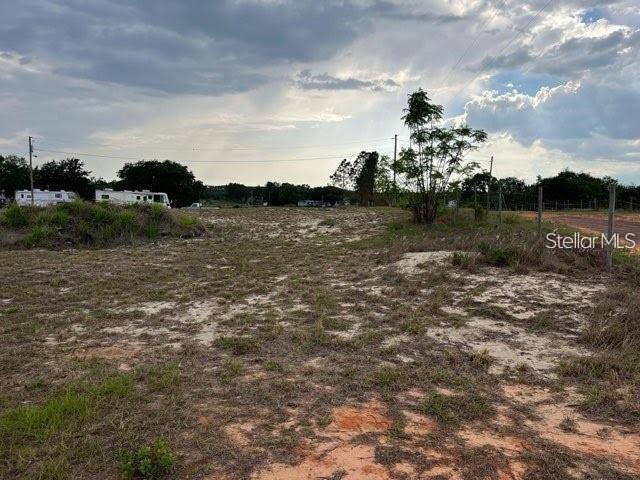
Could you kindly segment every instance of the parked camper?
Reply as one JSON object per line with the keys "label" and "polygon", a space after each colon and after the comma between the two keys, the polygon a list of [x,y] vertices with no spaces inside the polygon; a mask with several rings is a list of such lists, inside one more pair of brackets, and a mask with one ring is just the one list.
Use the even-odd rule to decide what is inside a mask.
{"label": "parked camper", "polygon": [[330,207],[333,205],[330,203],[317,200],[300,200],[302,201],[298,201],[297,206],[300,207]]}
{"label": "parked camper", "polygon": [[[38,206],[45,206],[71,202],[77,198],[76,194],[73,192],[68,192],[63,190],[59,191],[54,191],[34,189],[33,194],[33,205]],[[15,194],[15,200],[18,205],[27,206],[32,205],[31,190],[18,190]]]}
{"label": "parked camper", "polygon": [[167,194],[162,192],[151,192],[147,190],[139,191],[115,191],[112,189],[107,189],[103,190],[96,190],[95,197],[96,201],[104,201],[122,205],[124,204],[147,203],[158,203],[170,208],[170,204]]}

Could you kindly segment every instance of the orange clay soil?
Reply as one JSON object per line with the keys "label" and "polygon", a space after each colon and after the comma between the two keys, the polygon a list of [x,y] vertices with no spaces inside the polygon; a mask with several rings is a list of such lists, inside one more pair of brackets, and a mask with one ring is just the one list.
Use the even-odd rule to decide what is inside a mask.
{"label": "orange clay soil", "polygon": [[[382,403],[375,400],[361,406],[345,406],[334,409],[332,424],[317,430],[317,442],[305,441],[296,449],[302,460],[294,465],[274,463],[253,475],[254,480],[309,480],[321,478],[342,478],[350,480],[384,480],[394,478],[447,478],[453,480],[461,479],[464,462],[455,451],[466,448],[488,448],[498,454],[501,459],[496,468],[500,480],[517,480],[525,477],[527,467],[522,454],[535,448],[530,440],[538,438],[554,443],[588,459],[599,458],[630,474],[640,474],[640,435],[586,419],[572,407],[579,398],[574,392],[563,393],[561,402],[556,402],[550,392],[538,387],[515,384],[504,386],[503,392],[507,403],[498,406],[496,417],[490,423],[465,425],[437,448],[426,447],[423,440],[439,428],[436,420],[408,410],[402,412],[406,421],[403,438],[394,440],[404,448],[418,454],[424,460],[422,469],[406,459],[387,467],[375,461],[375,446],[387,446],[391,444],[388,434],[393,424]],[[535,419],[525,420],[524,427],[510,429],[508,434],[502,433],[511,422],[509,415],[513,408],[529,407]],[[241,424],[228,427],[229,437],[240,445],[246,445],[251,430]],[[571,420],[571,429],[560,427],[567,419]],[[366,441],[356,438],[366,433]]]}

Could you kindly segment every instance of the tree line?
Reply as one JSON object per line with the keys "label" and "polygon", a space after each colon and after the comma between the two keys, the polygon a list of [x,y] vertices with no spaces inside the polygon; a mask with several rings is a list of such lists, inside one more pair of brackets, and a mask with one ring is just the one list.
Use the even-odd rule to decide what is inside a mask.
{"label": "tree line", "polygon": [[[608,185],[616,180],[609,177],[598,178],[587,173],[577,173],[566,170],[552,177],[544,178],[539,177],[535,183],[529,184],[515,177],[498,179],[486,171],[481,171],[478,163],[465,161],[466,154],[479,148],[487,139],[486,133],[463,124],[450,126],[444,121],[444,108],[432,102],[425,91],[420,89],[408,96],[407,106],[403,111],[402,119],[410,134],[411,144],[410,148],[403,148],[395,161],[374,152],[362,151],[354,161],[343,160],[330,178],[331,183],[343,189],[349,189],[358,194],[361,205],[384,204],[399,204],[411,209],[417,223],[432,223],[436,218],[439,209],[447,200],[460,199],[461,204],[480,209],[489,203],[495,208],[499,188],[506,208],[526,208],[536,204],[538,186],[543,186],[545,202],[556,202],[559,207],[569,204],[573,208],[580,205],[586,207],[607,205],[608,199]],[[640,204],[640,187],[632,185],[617,185],[617,201],[621,208]]]}
{"label": "tree line", "polygon": [[323,201],[332,205],[346,201],[357,201],[354,192],[333,185],[313,187],[305,184],[298,185],[289,183],[269,182],[262,186],[248,186],[238,183],[230,183],[226,185],[208,186],[206,194],[204,198],[212,200],[224,201],[239,204],[246,204],[261,205],[265,203],[274,206],[294,205],[301,201],[308,200]]}

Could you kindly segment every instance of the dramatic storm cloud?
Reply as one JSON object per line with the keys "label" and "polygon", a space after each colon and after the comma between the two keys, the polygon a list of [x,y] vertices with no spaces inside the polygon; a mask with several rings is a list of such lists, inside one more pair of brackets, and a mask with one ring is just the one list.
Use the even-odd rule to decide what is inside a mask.
{"label": "dramatic storm cloud", "polygon": [[464,0],[459,2],[396,0],[224,0],[220,1],[28,0],[0,5],[0,152],[24,154],[27,134],[35,136],[40,161],[76,152],[96,174],[111,178],[124,161],[142,158],[169,158],[186,163],[206,182],[282,180],[323,184],[339,159],[365,148],[391,153],[393,133],[407,140],[400,118],[407,94],[420,86],[446,108],[447,115],[488,131],[492,141],[474,157],[495,156],[498,175],[525,173],[529,180],[568,167],[621,176],[624,180],[640,182],[640,133],[637,118],[640,101],[640,8],[635,1]]}

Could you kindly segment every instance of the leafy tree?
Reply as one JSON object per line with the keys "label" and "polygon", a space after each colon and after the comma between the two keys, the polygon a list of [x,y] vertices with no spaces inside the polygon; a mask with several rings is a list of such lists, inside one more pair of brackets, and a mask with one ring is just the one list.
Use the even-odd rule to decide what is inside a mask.
{"label": "leafy tree", "polygon": [[244,203],[250,195],[249,189],[244,185],[236,183],[228,183],[226,190],[226,196],[229,200],[241,203]]}
{"label": "leafy tree", "polygon": [[370,152],[362,151],[355,160],[350,171],[350,175],[361,200],[361,205],[368,205],[370,206],[374,204],[375,196],[376,179],[378,175],[379,154],[376,152]]}
{"label": "leafy tree", "polygon": [[483,172],[478,172],[466,178],[462,182],[462,194],[465,199],[471,197],[475,194],[487,194],[487,186],[489,186],[491,190],[495,192],[498,181],[497,178],[490,175],[488,171],[481,171]]}
{"label": "leafy tree", "polygon": [[398,167],[403,172],[410,198],[410,203],[415,219],[418,223],[433,223],[437,215],[438,204],[446,191],[452,176],[468,176],[478,165],[472,162],[464,165],[464,156],[467,152],[475,149],[488,138],[483,130],[474,130],[465,125],[447,128],[440,126],[443,116],[443,107],[432,103],[426,92],[420,89],[408,96],[408,106],[404,111],[403,119],[410,132],[411,139],[416,148],[411,147],[401,151]]}
{"label": "leafy tree", "polygon": [[59,161],[49,161],[34,169],[34,186],[41,189],[56,190],[63,190],[75,192],[81,197],[85,199],[93,199],[95,191],[92,180],[90,176],[91,172],[86,170],[82,161],[76,158],[69,158]]}
{"label": "leafy tree", "polygon": [[192,172],[185,166],[175,162],[167,160],[163,161],[155,160],[151,161],[141,161],[134,163],[127,163],[118,172],[119,180],[116,187],[132,190],[140,190],[145,189],[157,192],[166,192],[174,206],[186,206],[198,201],[205,193],[204,185],[196,179]]}
{"label": "leafy tree", "polygon": [[393,205],[400,192],[400,190],[393,179],[393,162],[388,155],[383,155],[379,159],[375,182],[375,190],[381,194],[385,201],[389,206]]}
{"label": "leafy tree", "polygon": [[9,198],[14,197],[16,189],[17,190],[30,188],[30,181],[28,164],[25,159],[12,155],[4,156],[0,155],[0,193],[4,193]]}
{"label": "leafy tree", "polygon": [[330,181],[331,185],[338,187],[344,190],[348,189],[352,186],[353,180],[351,174],[353,169],[353,165],[344,158],[340,163],[336,170],[330,177]]}

